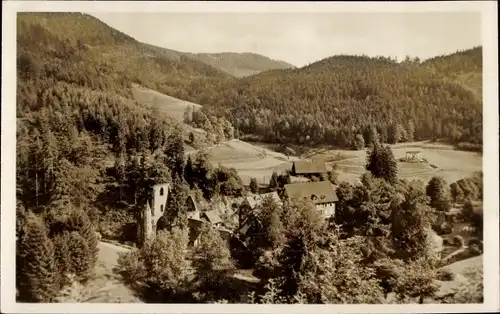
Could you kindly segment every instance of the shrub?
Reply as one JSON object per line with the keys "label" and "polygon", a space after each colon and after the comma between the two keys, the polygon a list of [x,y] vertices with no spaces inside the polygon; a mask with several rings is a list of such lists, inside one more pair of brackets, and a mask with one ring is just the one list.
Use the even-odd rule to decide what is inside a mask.
{"label": "shrub", "polygon": [[434,229],[438,235],[444,235],[451,234],[453,231],[453,229],[450,223],[446,222],[442,223],[435,226],[434,225]]}
{"label": "shrub", "polygon": [[483,242],[477,238],[470,238],[468,242],[468,246],[469,246],[475,245],[482,250],[483,246]]}
{"label": "shrub", "polygon": [[481,255],[483,253],[480,247],[476,244],[473,244],[469,246],[469,249],[470,253],[476,255],[474,256]]}
{"label": "shrub", "polygon": [[103,238],[111,240],[117,240],[121,242],[137,240],[136,239],[137,234],[133,234],[133,229],[132,225],[137,224],[136,217],[127,211],[123,210],[105,210],[100,217],[99,226],[100,232]]}
{"label": "shrub", "polygon": [[249,187],[251,192],[255,194],[258,193],[259,189],[259,185],[256,178],[252,177],[250,181],[250,183]]}
{"label": "shrub", "polygon": [[187,258],[187,248],[188,238],[187,231],[175,228],[170,232],[160,231],[154,241],[146,243],[140,250],[134,250],[119,256],[118,265],[115,270],[121,274],[125,282],[138,285],[144,285],[148,291],[148,297],[154,298],[161,297],[162,301],[176,300],[187,291],[190,283],[190,277],[192,272],[192,268]]}
{"label": "shrub", "polygon": [[460,247],[464,247],[465,243],[463,237],[459,235],[455,235],[453,238],[453,244],[456,246]]}
{"label": "shrub", "polygon": [[440,269],[442,270],[438,270],[436,274],[436,279],[442,281],[453,281],[455,278],[455,274],[452,272],[446,269]]}

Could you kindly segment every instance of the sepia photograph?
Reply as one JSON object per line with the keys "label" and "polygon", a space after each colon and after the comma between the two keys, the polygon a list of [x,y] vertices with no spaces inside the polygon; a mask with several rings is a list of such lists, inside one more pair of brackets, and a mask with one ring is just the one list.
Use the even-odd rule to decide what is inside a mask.
{"label": "sepia photograph", "polygon": [[410,308],[417,312],[499,310],[498,93],[497,2],[374,3],[325,3],[231,2],[112,2],[6,1],[3,15],[2,70],[2,312],[115,312],[142,311],[168,312],[169,304],[177,312],[259,312],[254,306],[280,306],[285,313],[312,311],[307,306],[345,306],[316,308],[312,312],[407,312]]}

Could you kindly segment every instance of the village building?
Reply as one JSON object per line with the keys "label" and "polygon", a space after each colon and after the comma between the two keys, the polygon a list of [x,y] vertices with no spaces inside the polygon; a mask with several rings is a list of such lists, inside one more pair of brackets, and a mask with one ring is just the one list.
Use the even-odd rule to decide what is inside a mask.
{"label": "village building", "polygon": [[297,199],[295,200],[306,199],[312,201],[316,207],[316,208],[325,218],[335,216],[335,205],[338,201],[334,186],[328,181],[320,181],[318,182],[294,183],[285,185],[286,196],[291,199]]}
{"label": "village building", "polygon": [[152,198],[146,201],[146,203],[140,219],[139,237],[142,243],[148,241],[154,238],[157,232],[163,229],[168,225],[164,214],[166,209],[170,186],[170,184],[166,183],[164,184],[160,184],[152,186]]}
{"label": "village building", "polygon": [[407,151],[406,154],[406,160],[409,161],[421,161],[423,160],[423,156],[422,151]]}
{"label": "village building", "polygon": [[[147,200],[139,220],[138,237],[142,243],[153,240],[158,232],[166,228],[168,224],[165,214],[169,195],[170,187],[169,183],[154,185],[152,188],[152,196],[150,200]],[[201,228],[205,224],[210,224],[219,231],[222,237],[228,241],[231,239],[232,232],[224,227],[218,210],[202,210],[207,208],[204,205],[197,202],[191,194],[186,198],[186,204],[188,220],[189,234],[189,243],[191,247],[197,244]]]}
{"label": "village building", "polygon": [[321,178],[320,177],[327,174],[328,172],[325,162],[315,161],[301,160],[299,161],[294,161],[293,164],[291,174],[293,176],[298,176],[310,178],[315,177]]}

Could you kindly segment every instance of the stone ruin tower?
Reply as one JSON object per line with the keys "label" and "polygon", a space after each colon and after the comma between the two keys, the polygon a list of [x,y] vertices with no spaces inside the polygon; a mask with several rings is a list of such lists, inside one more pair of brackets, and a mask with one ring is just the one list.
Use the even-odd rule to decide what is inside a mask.
{"label": "stone ruin tower", "polygon": [[166,223],[164,215],[166,208],[170,187],[169,183],[153,185],[152,190],[152,198],[148,199],[140,216],[139,227],[138,229],[140,242],[143,243],[153,239],[156,235],[157,230],[160,224]]}

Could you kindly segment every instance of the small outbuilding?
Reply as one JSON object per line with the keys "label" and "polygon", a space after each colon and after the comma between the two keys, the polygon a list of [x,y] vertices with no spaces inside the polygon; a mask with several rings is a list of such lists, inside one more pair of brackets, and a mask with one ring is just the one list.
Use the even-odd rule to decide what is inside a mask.
{"label": "small outbuilding", "polygon": [[410,151],[406,152],[406,160],[411,161],[421,161],[423,160],[423,156],[422,151]]}

